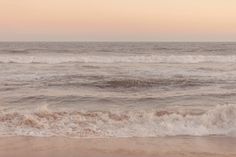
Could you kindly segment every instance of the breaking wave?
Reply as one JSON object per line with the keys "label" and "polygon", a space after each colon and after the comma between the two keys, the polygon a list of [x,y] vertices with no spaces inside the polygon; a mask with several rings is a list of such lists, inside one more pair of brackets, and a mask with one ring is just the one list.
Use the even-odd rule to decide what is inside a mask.
{"label": "breaking wave", "polygon": [[236,62],[236,55],[229,55],[225,56],[219,55],[207,55],[209,56],[201,55],[167,55],[169,56],[161,55],[147,55],[139,56],[141,55],[133,56],[88,56],[75,54],[61,55],[56,54],[54,55],[1,55],[0,58],[0,63],[24,63],[22,64],[38,63],[55,64],[72,62],[93,63],[191,63],[212,62],[218,62],[222,63],[226,62]]}
{"label": "breaking wave", "polygon": [[119,111],[61,111],[55,112],[51,111],[46,107],[41,108],[34,112],[26,114],[17,112],[13,113],[5,113],[1,110],[0,119],[0,134],[6,136],[18,136],[22,135],[27,136],[57,136],[80,137],[92,138],[97,137],[146,137],[169,136],[185,135],[198,136],[217,135],[236,136],[236,105],[220,105],[222,106],[217,106],[207,111],[197,112],[176,112],[168,110],[138,111],[127,111],[123,112]]}

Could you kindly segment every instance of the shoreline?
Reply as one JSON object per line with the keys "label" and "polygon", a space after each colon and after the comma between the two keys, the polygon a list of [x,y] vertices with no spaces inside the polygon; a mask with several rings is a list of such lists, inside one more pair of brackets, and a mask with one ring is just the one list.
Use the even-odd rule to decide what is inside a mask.
{"label": "shoreline", "polygon": [[236,138],[234,137],[215,136],[199,137],[186,136],[168,137],[142,138],[76,138],[54,137],[32,137],[16,136],[14,137],[0,137],[0,156],[7,157],[22,157],[27,156],[32,157],[49,157],[53,156],[62,157],[66,156],[71,157],[79,157],[77,156],[86,157],[133,157],[186,157],[236,157],[236,151],[235,147],[236,143]]}

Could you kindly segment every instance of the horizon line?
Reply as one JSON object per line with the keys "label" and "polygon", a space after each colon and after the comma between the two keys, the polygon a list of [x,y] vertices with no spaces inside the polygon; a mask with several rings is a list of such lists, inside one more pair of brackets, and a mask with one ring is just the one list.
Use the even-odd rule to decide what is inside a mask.
{"label": "horizon line", "polygon": [[218,43],[216,42],[221,43],[231,43],[229,42],[233,43],[236,42],[236,40],[230,41],[225,40],[219,41],[209,40],[208,42],[207,40],[201,41],[196,41],[198,40],[194,41],[189,40],[177,41],[178,40],[174,41],[169,40],[165,41],[159,40],[161,41],[155,40],[5,40],[7,41],[2,40],[2,41],[0,40],[1,43],[6,42],[95,42],[99,43],[100,41],[100,43],[109,42],[115,42],[113,43],[120,42],[133,42],[138,43],[143,42],[147,42],[152,43],[150,42],[169,43],[182,43],[186,42],[193,43]]}

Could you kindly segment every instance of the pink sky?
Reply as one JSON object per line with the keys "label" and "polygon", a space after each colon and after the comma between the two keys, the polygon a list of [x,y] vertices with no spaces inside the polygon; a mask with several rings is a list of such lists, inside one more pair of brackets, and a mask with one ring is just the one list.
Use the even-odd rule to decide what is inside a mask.
{"label": "pink sky", "polygon": [[69,40],[78,41],[128,41],[132,40],[139,41],[236,41],[236,0],[0,0],[0,41],[42,40],[47,41],[65,41]]}

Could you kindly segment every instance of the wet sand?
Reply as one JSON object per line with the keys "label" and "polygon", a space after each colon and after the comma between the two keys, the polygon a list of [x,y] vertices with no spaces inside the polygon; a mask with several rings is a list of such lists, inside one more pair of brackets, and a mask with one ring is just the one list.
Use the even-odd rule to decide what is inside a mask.
{"label": "wet sand", "polygon": [[149,138],[118,138],[96,139],[73,139],[58,137],[45,138],[29,137],[2,137],[0,140],[0,157],[51,157],[55,156],[60,157],[80,157],[127,157],[236,157],[236,138],[228,137],[171,137]]}

